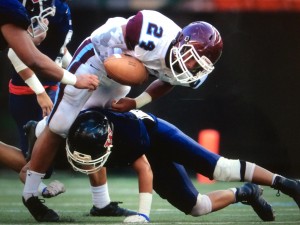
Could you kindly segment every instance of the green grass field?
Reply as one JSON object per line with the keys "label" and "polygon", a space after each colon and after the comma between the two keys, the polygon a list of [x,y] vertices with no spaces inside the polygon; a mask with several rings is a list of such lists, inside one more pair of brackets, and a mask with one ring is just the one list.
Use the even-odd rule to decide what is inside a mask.
{"label": "green grass field", "polygon": [[[87,215],[92,205],[88,179],[85,175],[73,172],[59,172],[53,175],[52,179],[57,179],[61,181],[66,185],[67,191],[58,197],[46,200],[47,206],[54,208],[60,215],[63,221],[56,224],[73,225],[80,224],[84,225],[95,224],[122,224],[123,218],[118,217],[112,218],[108,217],[94,218]],[[161,225],[168,224],[181,224],[185,225],[194,224],[216,224],[220,225],[255,224],[267,224],[258,218],[250,206],[243,205],[239,203],[230,206],[220,211],[201,217],[195,217],[187,216],[172,206],[166,201],[161,199],[157,194],[154,194],[151,215],[151,224],[157,224]],[[21,194],[23,186],[19,180],[16,173],[4,170],[0,170],[0,225],[7,224],[37,224],[23,205],[21,201]],[[109,174],[109,180],[108,184],[112,201],[120,201],[124,203],[120,206],[135,210],[138,208],[138,194],[137,180],[135,176],[131,175],[116,176],[115,174]],[[300,224],[300,216],[299,209],[292,199],[282,194],[280,197],[276,197],[276,191],[268,187],[264,187],[264,196],[273,206],[276,212],[276,220],[273,222],[266,222],[272,224]],[[220,182],[213,184],[200,184],[194,179],[195,185],[202,194],[213,190],[224,189],[242,185],[239,183],[232,183]]]}

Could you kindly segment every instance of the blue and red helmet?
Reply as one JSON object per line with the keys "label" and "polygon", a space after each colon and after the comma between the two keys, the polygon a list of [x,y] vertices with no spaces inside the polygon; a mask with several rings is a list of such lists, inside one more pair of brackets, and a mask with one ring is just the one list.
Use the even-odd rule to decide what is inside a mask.
{"label": "blue and red helmet", "polygon": [[112,125],[104,115],[98,111],[87,111],[79,115],[71,127],[68,134],[66,146],[67,156],[69,162],[72,166],[75,171],[79,171],[88,174],[93,173],[99,171],[103,166],[107,160],[111,152],[112,145],[113,131]]}
{"label": "blue and red helmet", "polygon": [[31,20],[31,24],[28,30],[29,34],[33,37],[36,37],[44,33],[48,30],[48,26],[45,22],[45,19],[50,16],[54,16],[55,14],[55,0],[20,0],[27,11]]}

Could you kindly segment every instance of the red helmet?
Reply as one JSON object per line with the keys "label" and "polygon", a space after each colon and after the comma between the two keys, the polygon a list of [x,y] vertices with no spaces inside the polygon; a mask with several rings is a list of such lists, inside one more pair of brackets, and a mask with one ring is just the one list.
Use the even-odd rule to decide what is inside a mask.
{"label": "red helmet", "polygon": [[[170,57],[170,61],[171,67],[173,74],[178,81],[182,83],[191,83],[196,81],[201,80],[200,84],[204,81],[209,73],[211,73],[214,68],[213,64],[214,65],[220,57],[222,52],[223,46],[222,38],[216,28],[210,24],[202,21],[199,21],[191,23],[182,29],[182,33],[178,39],[178,45],[173,47],[171,51]],[[192,68],[188,68],[186,65],[187,61],[193,59],[196,61],[196,65]],[[179,65],[180,70],[177,69]]]}
{"label": "red helmet", "polygon": [[205,56],[214,64],[217,62],[221,55],[223,47],[223,43],[220,34],[216,28],[210,24],[206,22],[201,21],[197,21],[190,24],[182,29],[182,36],[180,41],[179,39],[180,46],[184,44],[189,44],[193,45],[200,57],[204,55]]}

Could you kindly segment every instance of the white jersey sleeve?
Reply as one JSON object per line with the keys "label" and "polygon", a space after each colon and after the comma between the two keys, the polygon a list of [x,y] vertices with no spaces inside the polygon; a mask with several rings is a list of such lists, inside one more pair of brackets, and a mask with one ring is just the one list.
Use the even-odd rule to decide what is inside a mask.
{"label": "white jersey sleeve", "polygon": [[95,53],[102,62],[108,57],[113,54],[117,53],[121,53],[123,51],[127,49],[124,39],[124,38],[121,26],[126,24],[127,20],[124,18],[118,17],[114,17],[116,18],[112,18],[108,19],[106,23],[94,31],[91,35],[91,43],[92,41],[94,47]]}

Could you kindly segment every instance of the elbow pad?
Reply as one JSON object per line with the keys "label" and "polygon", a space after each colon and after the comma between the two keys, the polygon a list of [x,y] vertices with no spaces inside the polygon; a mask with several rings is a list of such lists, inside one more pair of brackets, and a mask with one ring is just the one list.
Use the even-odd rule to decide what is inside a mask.
{"label": "elbow pad", "polygon": [[19,58],[13,50],[13,49],[10,48],[7,55],[15,69],[17,73],[18,73],[23,70],[28,68]]}

